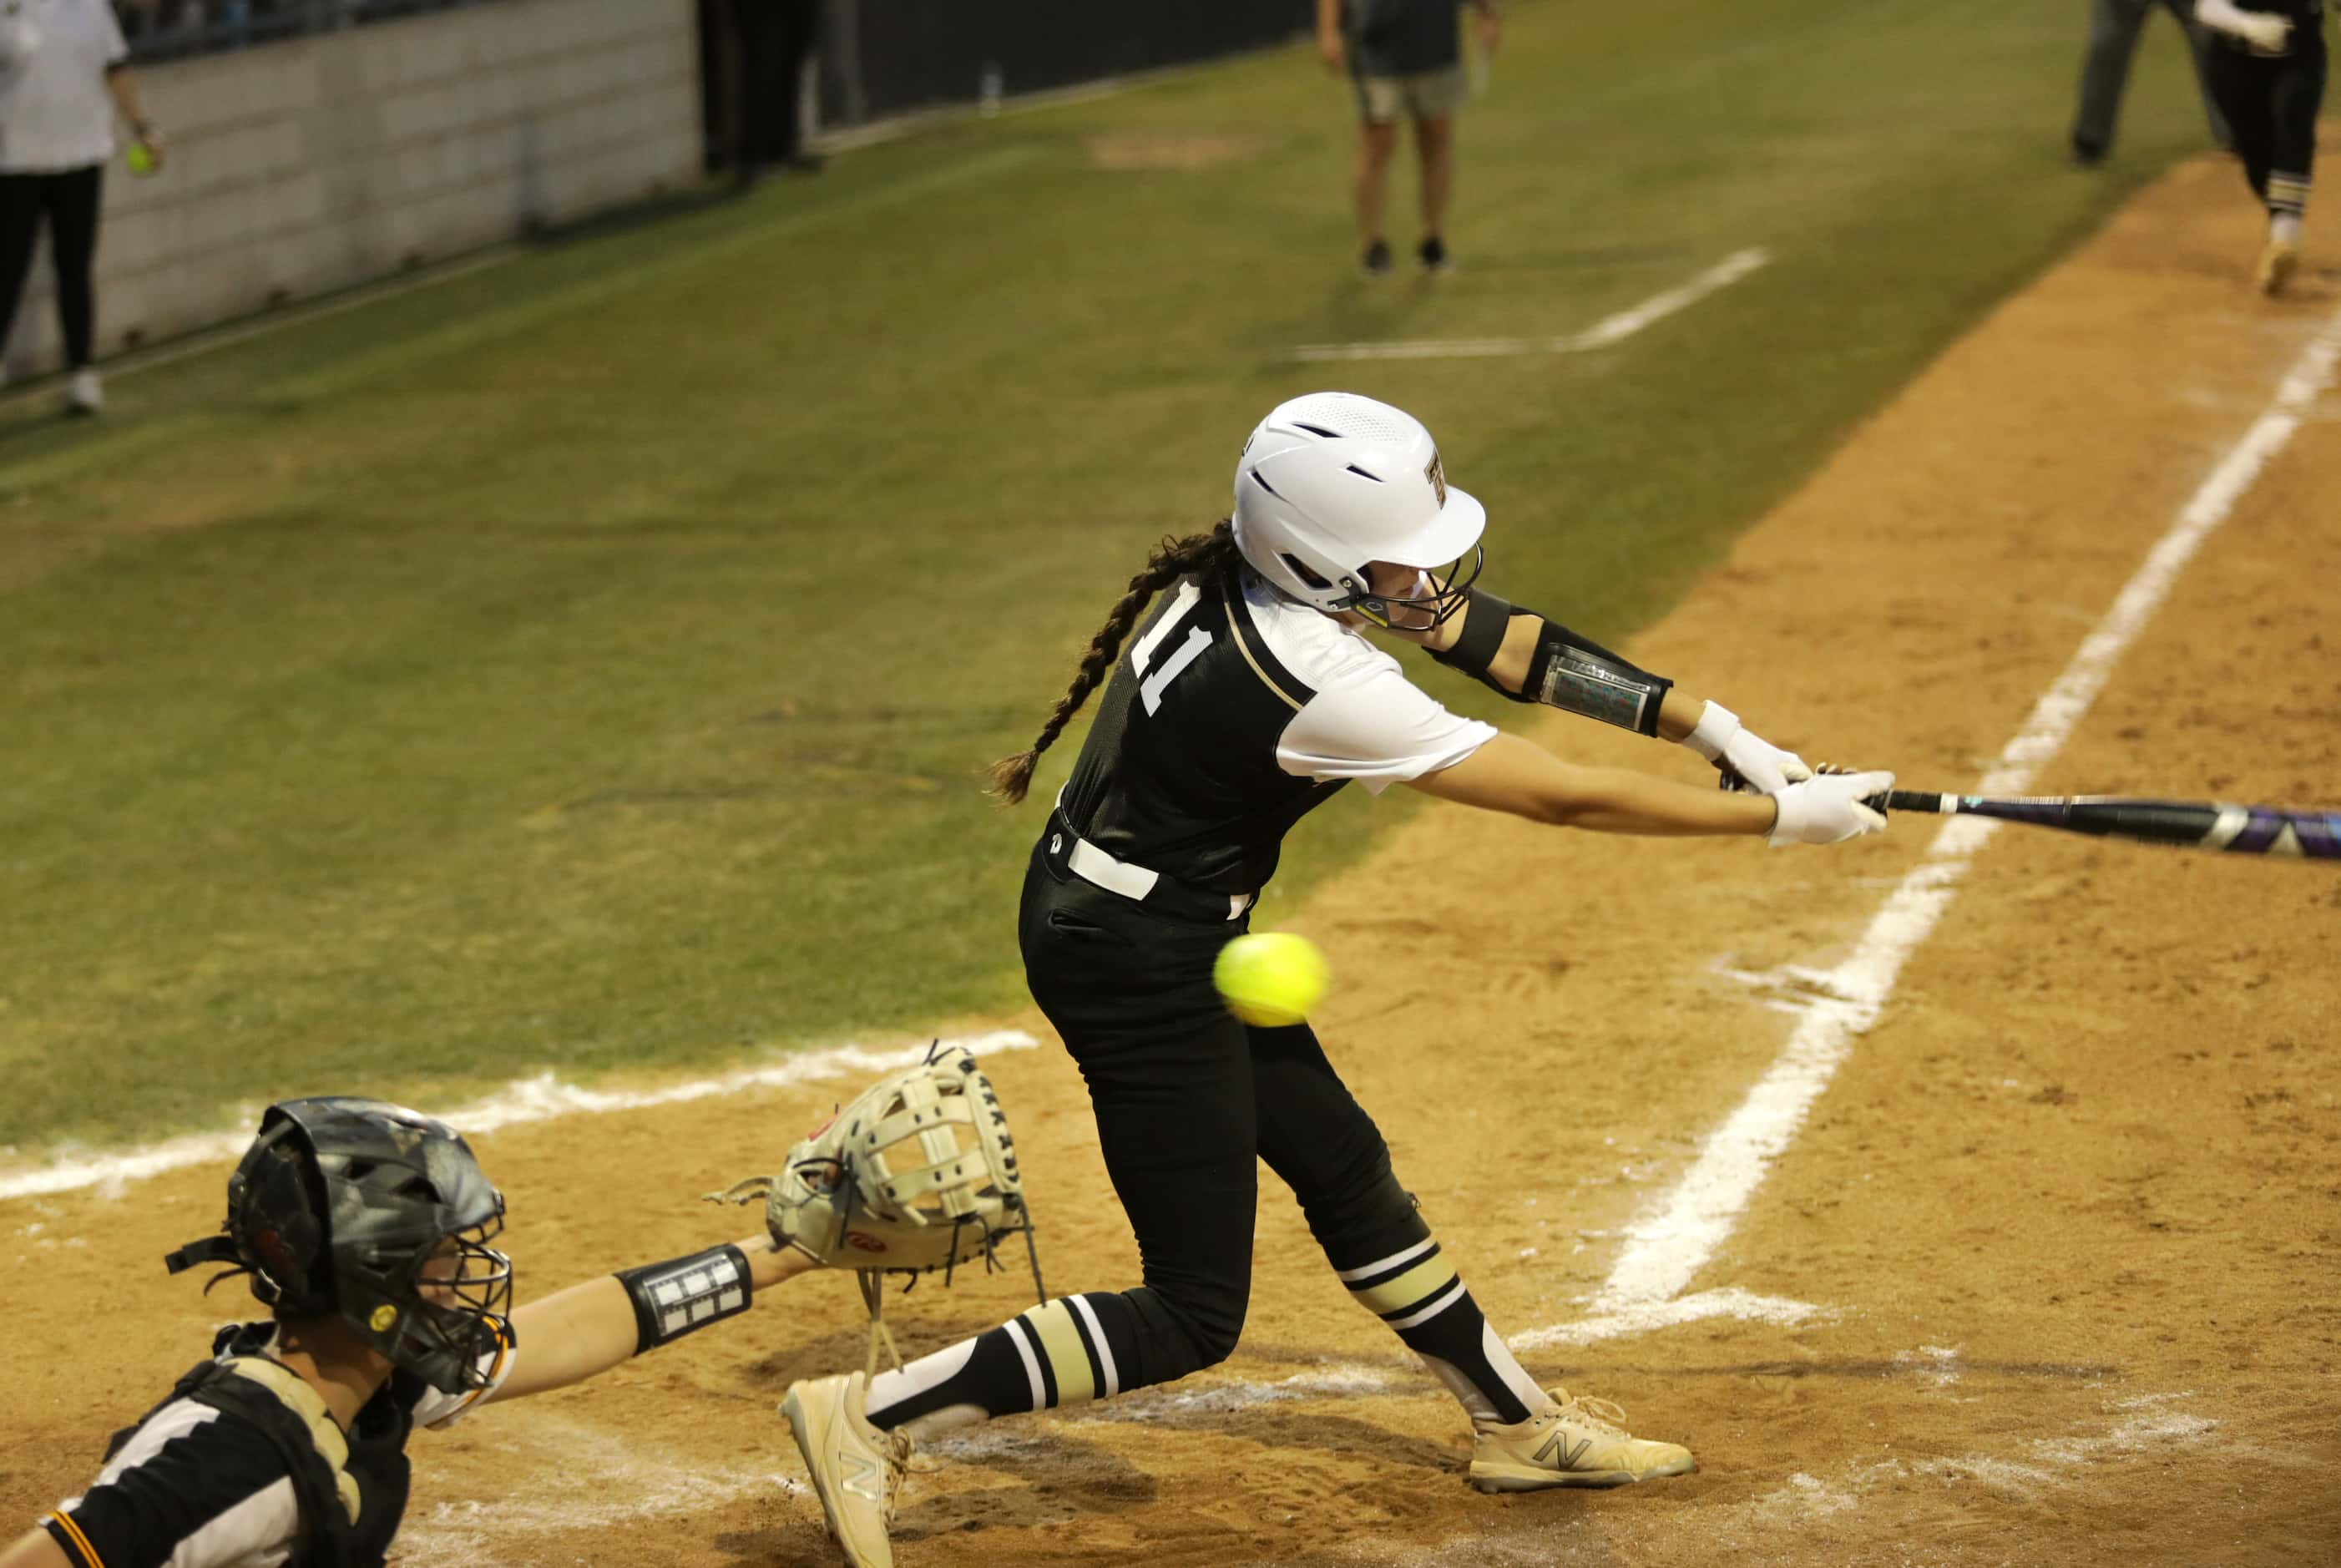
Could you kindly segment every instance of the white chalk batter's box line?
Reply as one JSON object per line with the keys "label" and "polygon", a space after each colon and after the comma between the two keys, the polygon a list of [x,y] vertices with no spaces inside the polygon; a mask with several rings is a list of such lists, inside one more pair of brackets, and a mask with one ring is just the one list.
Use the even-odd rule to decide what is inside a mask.
{"label": "white chalk batter's box line", "polygon": [[[1730,1115],[1706,1139],[1697,1158],[1668,1194],[1627,1228],[1630,1240],[1581,1321],[1528,1331],[1509,1341],[1518,1349],[1582,1343],[1721,1315],[1794,1324],[1818,1308],[1727,1288],[1683,1295],[1737,1226],[1773,1164],[1789,1149],[1819,1095],[1890,1000],[1904,965],[1948,911],[1967,868],[2000,825],[1990,818],[1951,818],[1875,914],[1852,954],[1830,970],[1792,965],[1768,974],[1738,976],[1769,994],[1768,1004],[1796,1014],[1798,1022],[1778,1057]],[[2335,315],[2309,342],[2261,414],[2187,501],[1972,794],[2022,795],[2077,727],[2119,661],[2165,603],[2182,572],[2311,414],[2341,363],[2341,315]]]}

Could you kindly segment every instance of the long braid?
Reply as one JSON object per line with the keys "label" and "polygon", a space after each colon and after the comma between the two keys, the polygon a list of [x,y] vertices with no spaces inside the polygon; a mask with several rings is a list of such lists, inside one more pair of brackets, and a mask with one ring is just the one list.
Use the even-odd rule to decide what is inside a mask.
{"label": "long braid", "polygon": [[1130,580],[1128,589],[1091,642],[1074,679],[1031,749],[1001,759],[989,767],[990,792],[1004,804],[1016,804],[1025,798],[1041,754],[1050,747],[1115,664],[1122,642],[1156,594],[1186,575],[1213,569],[1237,554],[1230,522],[1222,519],[1210,532],[1161,541],[1143,570]]}

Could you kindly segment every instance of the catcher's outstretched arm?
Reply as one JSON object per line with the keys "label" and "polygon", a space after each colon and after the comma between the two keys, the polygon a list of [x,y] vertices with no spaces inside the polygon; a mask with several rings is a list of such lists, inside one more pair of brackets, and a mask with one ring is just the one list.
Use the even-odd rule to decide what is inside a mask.
{"label": "catcher's outstretched arm", "polygon": [[[820,1265],[796,1250],[781,1248],[767,1235],[761,1233],[726,1248],[590,1280],[520,1306],[513,1314],[515,1347],[512,1373],[486,1398],[500,1402],[583,1382],[694,1328],[748,1309],[755,1293]],[[720,1273],[735,1250],[746,1265],[748,1288],[728,1310],[721,1305],[722,1280],[715,1280],[716,1296],[693,1313],[684,1282],[711,1269]],[[657,1320],[662,1299],[682,1304],[681,1317],[669,1330]]]}

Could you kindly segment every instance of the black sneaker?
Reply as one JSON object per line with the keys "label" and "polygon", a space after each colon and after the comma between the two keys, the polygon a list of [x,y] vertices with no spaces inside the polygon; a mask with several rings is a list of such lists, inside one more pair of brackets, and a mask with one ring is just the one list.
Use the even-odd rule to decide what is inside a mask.
{"label": "black sneaker", "polygon": [[1369,277],[1387,275],[1392,268],[1392,255],[1387,241],[1377,239],[1365,250],[1360,263],[1361,272]]}
{"label": "black sneaker", "polygon": [[1424,239],[1420,245],[1418,254],[1420,264],[1427,272],[1437,273],[1445,271],[1449,265],[1448,252],[1440,237],[1431,236]]}

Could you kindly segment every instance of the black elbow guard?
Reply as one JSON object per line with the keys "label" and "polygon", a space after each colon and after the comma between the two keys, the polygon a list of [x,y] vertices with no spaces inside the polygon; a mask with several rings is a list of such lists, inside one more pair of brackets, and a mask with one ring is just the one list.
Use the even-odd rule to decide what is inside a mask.
{"label": "black elbow guard", "polygon": [[1521,700],[1536,701],[1647,735],[1657,735],[1660,707],[1672,681],[1643,671],[1593,642],[1549,619],[1545,623],[1523,686]]}
{"label": "black elbow guard", "polygon": [[619,1272],[615,1277],[623,1284],[633,1303],[638,1329],[637,1354],[682,1337],[716,1321],[746,1312],[753,1303],[748,1261],[738,1246],[726,1243],[690,1256]]}
{"label": "black elbow guard", "polygon": [[1537,700],[1533,695],[1504,687],[1489,673],[1507,634],[1516,608],[1501,597],[1481,589],[1472,588],[1468,595],[1461,633],[1453,647],[1430,653],[1435,661],[1471,676],[1512,701],[1524,703]]}

